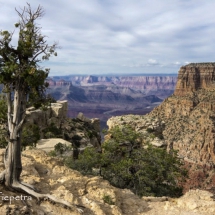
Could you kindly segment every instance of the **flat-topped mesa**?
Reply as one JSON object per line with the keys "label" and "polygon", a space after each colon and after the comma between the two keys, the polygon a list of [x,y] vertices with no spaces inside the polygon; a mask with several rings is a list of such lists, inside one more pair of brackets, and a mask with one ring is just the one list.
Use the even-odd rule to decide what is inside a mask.
{"label": "flat-topped mesa", "polygon": [[178,74],[178,78],[174,93],[174,95],[179,96],[184,96],[194,92],[198,90],[199,89],[215,89],[215,62],[210,62],[212,63],[191,63],[185,66],[181,67]]}

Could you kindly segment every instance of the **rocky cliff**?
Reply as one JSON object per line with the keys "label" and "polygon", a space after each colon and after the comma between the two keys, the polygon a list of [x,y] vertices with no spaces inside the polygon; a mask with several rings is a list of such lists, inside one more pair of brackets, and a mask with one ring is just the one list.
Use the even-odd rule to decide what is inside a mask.
{"label": "rocky cliff", "polygon": [[184,96],[194,92],[201,89],[209,89],[213,90],[215,87],[215,63],[191,63],[191,64],[184,66],[181,67],[179,71],[178,78],[176,86],[174,93],[175,96]]}
{"label": "rocky cliff", "polygon": [[[179,71],[177,84],[173,95],[169,97],[159,106],[152,111],[149,115],[151,117],[155,117],[159,120],[164,121],[165,127],[163,130],[163,135],[166,143],[169,149],[172,148],[178,150],[181,157],[190,162],[213,167],[215,163],[215,82],[215,63],[194,63],[181,67]],[[100,80],[90,77],[87,79],[90,83]],[[124,82],[125,83],[129,84],[129,77],[121,77]],[[106,81],[110,81],[111,78],[103,80]],[[92,94],[92,88],[88,91]],[[157,83],[159,83],[160,79],[157,79]],[[145,79],[146,83],[147,79]]]}
{"label": "rocky cliff", "polygon": [[168,98],[159,106],[154,109],[149,115],[151,116],[155,116],[165,121],[165,128],[163,132],[164,137],[169,148],[173,148],[179,151],[180,156],[189,161],[195,163],[208,165],[213,167],[215,163],[215,87],[214,83],[215,77],[215,63],[196,63],[181,67],[179,71],[176,87],[174,94]]}

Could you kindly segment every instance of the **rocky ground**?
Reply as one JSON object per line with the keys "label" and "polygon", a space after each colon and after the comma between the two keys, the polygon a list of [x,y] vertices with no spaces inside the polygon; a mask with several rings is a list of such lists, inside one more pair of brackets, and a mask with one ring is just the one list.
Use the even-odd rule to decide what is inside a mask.
{"label": "rocky ground", "polygon": [[[132,193],[131,191],[119,189],[112,186],[106,181],[99,177],[87,176],[83,176],[78,172],[65,167],[60,159],[48,156],[45,151],[37,149],[27,150],[22,153],[23,171],[21,177],[23,181],[34,186],[42,193],[49,193],[72,204],[77,205],[70,209],[57,204],[50,203],[49,201],[43,201],[39,204],[36,199],[34,199],[23,193],[17,193],[6,190],[2,185],[0,188],[0,214],[17,214],[54,215],[58,214],[69,215],[76,215],[80,214],[91,215],[144,215],[142,214],[151,215],[207,215],[215,213],[215,203],[212,193],[206,191],[196,190],[192,190],[180,198],[176,199],[163,197],[159,198],[151,197],[146,197],[140,198]],[[0,165],[2,171],[3,169],[3,156],[4,150],[1,148],[0,155]],[[20,199],[22,194],[22,199],[26,196],[25,201]],[[17,197],[18,200],[12,199],[12,197]]]}

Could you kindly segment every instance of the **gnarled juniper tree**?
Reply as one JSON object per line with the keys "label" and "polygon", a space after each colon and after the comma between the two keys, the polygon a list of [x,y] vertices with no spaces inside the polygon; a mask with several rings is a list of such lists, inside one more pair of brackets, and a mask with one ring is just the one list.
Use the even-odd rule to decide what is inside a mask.
{"label": "gnarled juniper tree", "polygon": [[51,55],[58,55],[55,51],[57,44],[49,45],[47,44],[46,37],[41,33],[41,29],[36,22],[39,19],[44,15],[44,9],[39,5],[36,10],[32,10],[31,6],[27,2],[27,6],[22,9],[16,11],[19,17],[19,21],[15,25],[19,33],[17,46],[11,44],[14,32],[0,30],[0,55],[1,59],[0,66],[0,83],[4,85],[4,92],[7,98],[7,109],[8,131],[8,144],[4,157],[5,171],[1,173],[0,178],[1,182],[3,183],[12,190],[24,191],[38,198],[45,198],[65,204],[70,207],[70,204],[61,200],[57,200],[53,196],[36,193],[34,188],[29,185],[25,184],[20,181],[20,175],[22,170],[21,157],[21,136],[23,124],[25,118],[26,104],[31,100],[37,103],[43,96],[48,85],[45,81],[48,75],[49,69],[44,70],[37,64],[44,60],[48,60]]}

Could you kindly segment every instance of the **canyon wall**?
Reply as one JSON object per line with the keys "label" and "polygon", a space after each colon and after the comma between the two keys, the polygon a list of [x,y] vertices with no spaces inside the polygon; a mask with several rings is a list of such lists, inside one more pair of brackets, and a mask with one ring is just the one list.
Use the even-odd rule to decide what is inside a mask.
{"label": "canyon wall", "polygon": [[159,106],[154,109],[149,115],[151,116],[155,116],[165,121],[165,128],[163,132],[164,137],[169,148],[179,150],[179,155],[186,160],[190,162],[208,165],[212,167],[215,165],[215,87],[214,83],[215,77],[215,63],[196,63],[194,64],[189,64],[180,68],[178,76],[178,79],[175,90],[173,95],[169,97]]}
{"label": "canyon wall", "polygon": [[181,67],[179,71],[178,78],[175,90],[174,95],[182,96],[187,94],[192,93],[200,89],[211,89],[215,88],[215,64],[213,63],[192,63],[188,65]]}
{"label": "canyon wall", "polygon": [[49,83],[49,88],[48,92],[57,100],[68,100],[68,113],[70,117],[76,117],[79,112],[83,112],[86,117],[93,118],[100,118],[103,129],[106,125],[106,122],[109,117],[125,114],[145,114],[149,112],[164,99],[173,93],[177,77],[175,76],[158,75],[154,76],[97,76],[71,75],[69,76],[61,76],[49,77],[48,81]]}
{"label": "canyon wall", "polygon": [[59,85],[68,85],[69,83],[78,86],[104,85],[114,85],[124,87],[128,87],[132,89],[143,91],[147,94],[150,90],[154,92],[158,90],[171,90],[173,91],[177,80],[177,76],[167,76],[169,75],[163,76],[159,75],[153,76],[95,76],[89,75],[91,76],[69,76],[53,77],[49,79],[50,85],[50,86]]}

